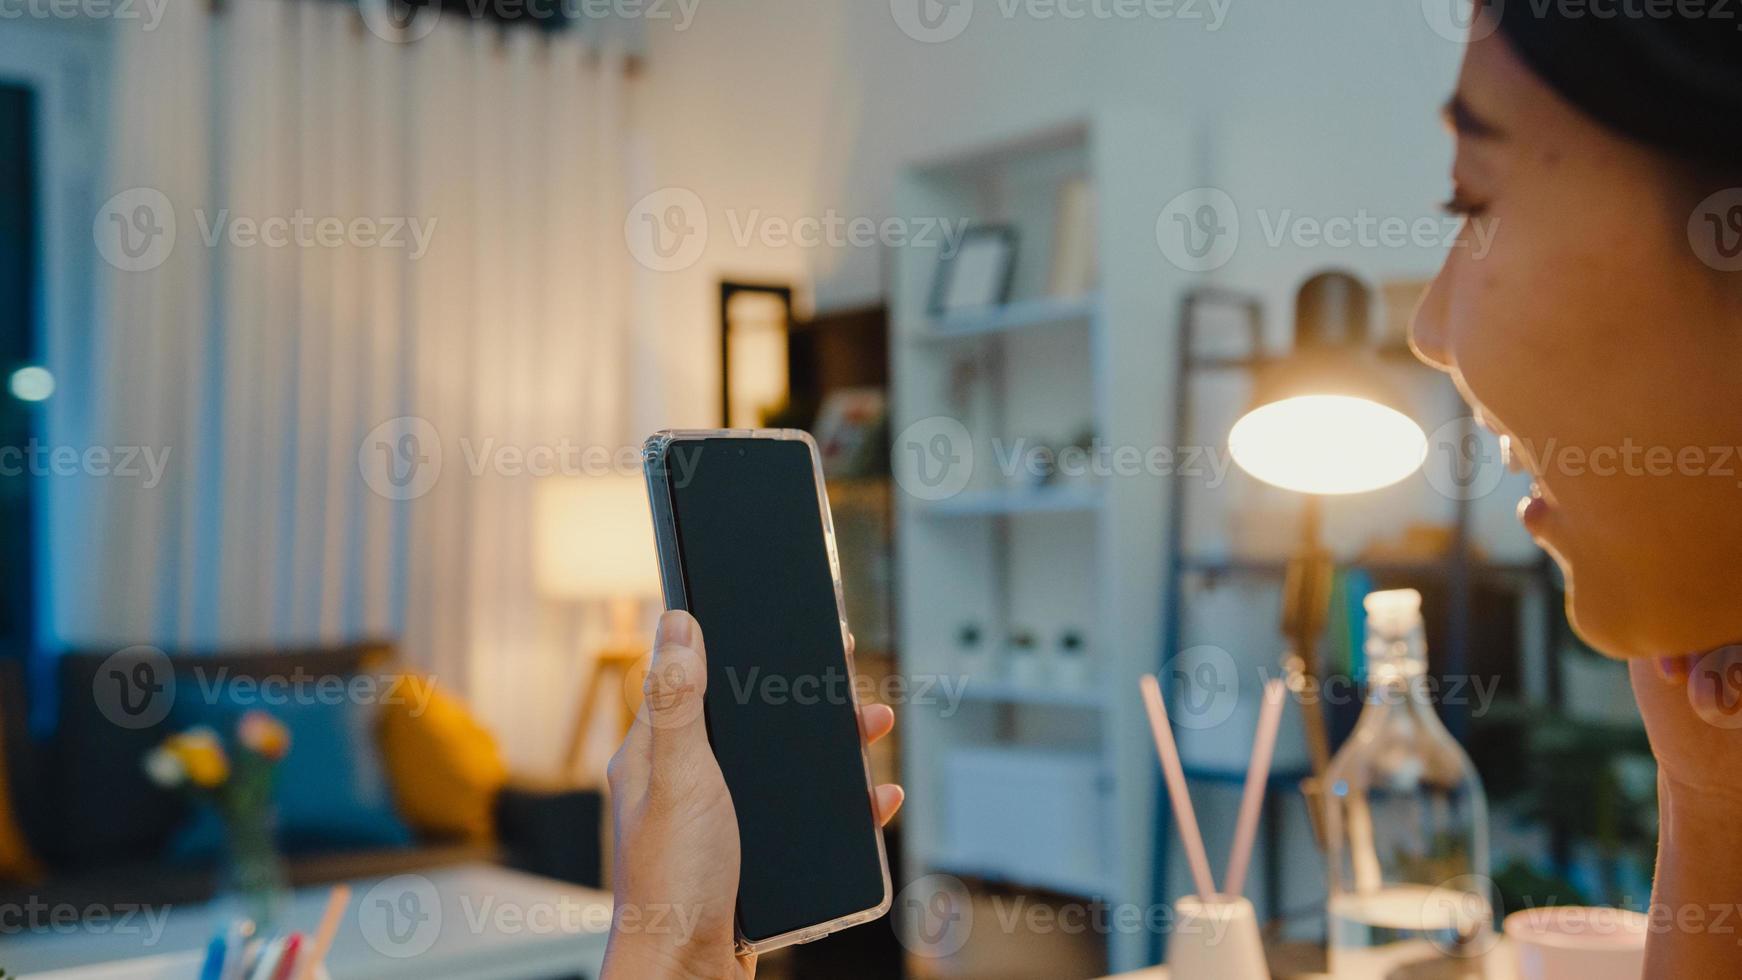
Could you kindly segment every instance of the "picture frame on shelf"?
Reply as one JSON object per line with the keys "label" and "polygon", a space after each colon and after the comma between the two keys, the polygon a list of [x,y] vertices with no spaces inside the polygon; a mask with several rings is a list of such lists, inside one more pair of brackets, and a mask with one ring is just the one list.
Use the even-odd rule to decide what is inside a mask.
{"label": "picture frame on shelf", "polygon": [[1255,296],[1218,288],[1200,288],[1189,292],[1184,305],[1184,334],[1188,343],[1188,357],[1197,362],[1225,360],[1232,361],[1259,357],[1263,352],[1263,302]]}
{"label": "picture frame on shelf", "polygon": [[929,301],[929,312],[935,316],[1003,306],[1008,302],[1015,269],[1018,235],[1013,225],[985,224],[967,228],[954,251],[946,250],[940,253]]}
{"label": "picture frame on shelf", "polygon": [[872,387],[843,388],[829,393],[823,400],[813,432],[818,444],[825,474],[832,478],[865,476],[887,468],[885,426],[887,399],[883,389]]}

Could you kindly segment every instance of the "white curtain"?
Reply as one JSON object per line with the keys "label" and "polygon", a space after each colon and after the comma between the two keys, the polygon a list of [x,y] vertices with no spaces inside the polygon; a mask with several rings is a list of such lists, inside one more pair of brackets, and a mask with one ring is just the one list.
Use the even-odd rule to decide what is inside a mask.
{"label": "white curtain", "polygon": [[[94,327],[92,382],[89,416],[52,441],[168,452],[161,482],[93,478],[70,483],[68,504],[82,516],[53,548],[56,632],[67,646],[104,648],[145,642],[179,649],[322,643],[371,636],[399,637],[407,659],[466,695],[520,766],[553,765],[584,674],[572,621],[538,597],[532,578],[531,478],[513,461],[541,447],[624,446],[630,370],[628,265],[621,238],[628,122],[624,56],[567,32],[507,31],[445,16],[427,38],[396,45],[369,33],[353,6],[311,0],[228,0],[216,14],[203,2],[175,1],[156,32],[118,31],[108,194],[122,194],[122,224],[137,215],[138,187],[160,191],[174,213],[174,247],[160,264],[100,263],[107,312]],[[268,223],[293,237],[302,218],[304,244],[267,245]],[[319,235],[320,218],[345,222],[332,248]],[[397,248],[374,241],[395,232]]]}

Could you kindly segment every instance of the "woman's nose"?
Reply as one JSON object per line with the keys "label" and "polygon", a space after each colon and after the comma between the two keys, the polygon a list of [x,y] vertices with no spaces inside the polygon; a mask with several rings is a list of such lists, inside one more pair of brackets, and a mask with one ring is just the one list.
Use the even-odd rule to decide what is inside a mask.
{"label": "woman's nose", "polygon": [[1444,283],[1445,277],[1443,270],[1430,284],[1413,314],[1410,325],[1410,344],[1417,357],[1428,364],[1442,371],[1451,372],[1451,357],[1446,341],[1446,307],[1448,291]]}

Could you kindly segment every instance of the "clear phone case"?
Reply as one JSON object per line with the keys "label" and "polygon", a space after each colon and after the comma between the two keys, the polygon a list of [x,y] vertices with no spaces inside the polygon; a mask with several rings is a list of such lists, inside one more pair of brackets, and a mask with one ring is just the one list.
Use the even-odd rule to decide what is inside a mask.
{"label": "clear phone case", "polygon": [[[688,430],[660,430],[645,441],[642,456],[652,514],[664,601],[668,609],[690,610],[682,573],[681,554],[667,478],[670,455],[682,449],[682,444],[717,439],[766,439],[804,442],[810,456],[837,611],[841,643],[849,676],[856,676],[848,643],[849,635],[835,535],[818,448],[810,433],[795,429],[696,429]],[[860,755],[865,778],[866,803],[871,809],[883,884],[883,897],[879,905],[753,943],[739,933],[736,940],[739,953],[761,953],[820,938],[835,932],[874,920],[886,914],[892,905],[892,883],[884,837],[875,819],[874,780],[862,723]]]}

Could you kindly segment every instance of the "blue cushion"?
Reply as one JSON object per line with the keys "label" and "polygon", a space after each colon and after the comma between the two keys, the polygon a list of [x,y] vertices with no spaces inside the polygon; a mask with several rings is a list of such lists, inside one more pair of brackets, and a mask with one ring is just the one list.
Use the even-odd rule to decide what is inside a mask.
{"label": "blue cushion", "polygon": [[[304,697],[281,698],[283,704],[260,704],[253,688],[244,700],[230,684],[218,689],[216,698],[205,700],[200,685],[182,686],[170,718],[177,730],[203,724],[218,731],[233,751],[237,719],[256,706],[281,721],[290,733],[290,753],[277,765],[273,795],[278,845],[286,853],[410,846],[414,835],[395,812],[376,737],[377,704],[354,702],[352,698]],[[179,861],[209,861],[222,854],[224,835],[223,823],[211,807],[200,807],[194,820],[172,839],[168,856]]]}

